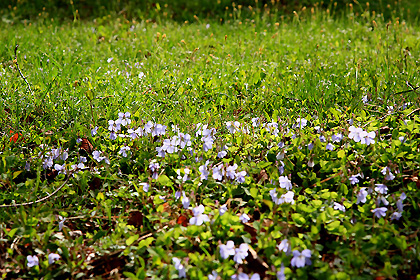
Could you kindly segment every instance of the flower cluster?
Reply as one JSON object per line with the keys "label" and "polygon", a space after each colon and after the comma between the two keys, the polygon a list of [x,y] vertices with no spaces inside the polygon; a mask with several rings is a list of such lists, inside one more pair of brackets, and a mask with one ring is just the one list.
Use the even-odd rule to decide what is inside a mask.
{"label": "flower cluster", "polygon": [[233,258],[236,263],[241,264],[242,264],[244,259],[248,256],[248,252],[249,248],[247,243],[243,243],[238,247],[240,248],[235,248],[235,246],[233,241],[229,240],[226,245],[223,244],[219,246],[221,258],[226,259],[230,257],[228,256],[234,256]]}
{"label": "flower cluster", "polygon": [[353,126],[350,126],[349,130],[350,132],[348,136],[349,138],[354,140],[355,142],[359,142],[362,144],[370,145],[375,143],[375,132],[368,132],[364,130],[361,128],[357,128]]}

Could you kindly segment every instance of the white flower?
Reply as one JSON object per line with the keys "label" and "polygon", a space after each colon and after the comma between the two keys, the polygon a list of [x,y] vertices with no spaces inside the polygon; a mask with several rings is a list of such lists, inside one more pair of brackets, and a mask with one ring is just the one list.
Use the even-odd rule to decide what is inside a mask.
{"label": "white flower", "polygon": [[346,209],[343,205],[336,202],[334,202],[334,207],[332,207],[336,210],[339,210],[343,212],[347,211],[346,210]]}
{"label": "white flower", "polygon": [[208,222],[210,221],[209,217],[205,214],[203,214],[205,209],[203,205],[200,205],[196,207],[192,210],[194,217],[190,218],[189,223],[190,221],[190,224],[199,226],[203,224],[204,222]]}
{"label": "white flower", "polygon": [[375,143],[375,139],[374,141],[376,135],[374,131],[367,133],[367,132],[363,134],[363,138],[361,139],[361,143],[364,144],[368,145],[373,144]]}
{"label": "white flower", "polygon": [[223,259],[227,259],[229,256],[234,255],[235,255],[235,249],[234,242],[229,240],[226,245],[222,244],[221,246],[220,244],[220,254]]}
{"label": "white flower", "polygon": [[279,179],[280,187],[286,189],[286,190],[290,190],[292,188],[292,184],[290,180],[285,176],[280,176]]}
{"label": "white flower", "polygon": [[35,254],[34,256],[28,255],[27,258],[27,266],[30,268],[34,266],[38,266],[39,264],[39,260],[37,256]]}
{"label": "white flower", "polygon": [[235,249],[234,261],[239,264],[242,264],[244,259],[248,256],[248,248],[249,250],[248,244],[244,243],[242,243],[239,248]]}
{"label": "white flower", "polygon": [[366,132],[361,128],[357,128],[353,126],[350,126],[349,129],[350,132],[348,136],[349,138],[354,140],[356,142],[360,142]]}
{"label": "white flower", "polygon": [[54,263],[56,261],[60,259],[60,255],[59,255],[55,253],[50,253],[48,256],[48,262],[50,265]]}

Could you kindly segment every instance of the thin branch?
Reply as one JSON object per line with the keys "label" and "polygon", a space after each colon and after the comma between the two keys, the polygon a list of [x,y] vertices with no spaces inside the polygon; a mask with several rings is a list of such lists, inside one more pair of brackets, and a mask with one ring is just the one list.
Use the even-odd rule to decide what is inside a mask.
{"label": "thin branch", "polygon": [[17,51],[19,46],[18,43],[15,47],[15,58],[13,62],[16,64],[18,71],[23,80],[25,81],[28,87],[30,92],[33,93],[33,92],[28,81],[27,80],[24,76],[21,70],[20,69],[17,58]]}
{"label": "thin branch", "polygon": [[45,197],[32,202],[22,203],[18,204],[4,205],[0,205],[0,208],[9,208],[13,207],[14,208],[22,206],[28,206],[42,202],[52,197],[53,196],[65,186],[68,181],[70,177],[70,173],[67,178],[59,188],[58,188],[53,192],[47,196]]}

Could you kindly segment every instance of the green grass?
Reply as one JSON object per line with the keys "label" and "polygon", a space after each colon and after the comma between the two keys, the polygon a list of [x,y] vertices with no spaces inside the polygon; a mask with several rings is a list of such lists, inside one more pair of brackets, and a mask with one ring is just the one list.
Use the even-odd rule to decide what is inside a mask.
{"label": "green grass", "polygon": [[[185,23],[162,19],[139,21],[110,16],[87,21],[56,22],[41,16],[35,22],[10,25],[2,22],[0,58],[3,66],[0,72],[0,205],[30,202],[47,196],[63,185],[58,193],[45,201],[29,206],[3,208],[0,213],[0,272],[3,278],[111,278],[116,277],[170,279],[178,276],[172,257],[181,258],[189,279],[203,279],[215,269],[223,280],[242,271],[250,275],[254,272],[273,280],[284,263],[286,276],[291,279],[372,279],[378,275],[397,280],[418,277],[420,244],[418,238],[419,111],[418,91],[410,89],[419,86],[419,27],[416,22],[393,18],[390,22],[366,8],[365,13],[356,15],[349,8],[342,16],[316,9],[306,9],[290,17],[226,15],[224,23],[208,19]],[[144,127],[148,120],[168,126],[164,136],[149,135],[133,140],[127,138],[109,139],[108,120],[117,120],[119,112],[131,112],[131,128]],[[158,158],[156,148],[162,146],[162,141],[175,135],[173,125],[192,136],[191,151],[184,149]],[[240,265],[220,257],[219,248],[229,240],[250,245],[253,253]],[[291,265],[291,258],[276,247],[286,237],[294,250],[311,249],[311,266],[297,268]],[[233,179],[214,180],[211,171],[218,163],[244,170],[248,175],[241,184]],[[292,181],[295,203],[275,205],[269,193],[276,185],[279,196],[287,192],[277,182],[283,174]],[[68,175],[58,174],[58,167],[43,168],[43,162],[52,148],[68,149],[68,160],[55,159],[54,163],[66,166]],[[375,133],[375,143],[370,145],[358,143],[348,137],[351,120],[353,125]],[[196,135],[198,122],[217,129],[212,148],[204,152],[201,136]],[[198,226],[188,224],[193,208],[202,204],[213,222]],[[252,117],[264,122],[278,122],[280,132],[276,136],[266,128],[252,126]],[[389,201],[385,218],[375,218],[371,210],[385,206],[375,204],[383,196]],[[390,219],[403,192],[407,195],[400,220]],[[226,121],[239,121],[249,132],[228,133]],[[360,187],[373,188],[366,203],[356,203]],[[174,192],[183,190],[190,199],[191,207],[184,209]],[[87,158],[85,171],[69,171],[82,155]],[[325,148],[337,132],[344,135],[331,152]],[[209,180],[200,180],[199,168],[208,160]],[[28,89],[13,60],[18,43],[17,61],[32,90]],[[154,160],[160,164],[158,179],[153,178],[149,166]],[[28,268],[27,255],[38,255],[40,265]],[[92,150],[102,151],[111,163],[97,161]],[[385,196],[373,190],[380,182],[390,188]],[[386,181],[381,171],[388,166],[396,179]],[[351,185],[348,178],[359,173],[365,174],[358,184]],[[61,257],[55,264],[48,264],[48,253],[58,253]],[[308,127],[296,128],[296,118],[308,119]],[[237,217],[246,212],[252,219],[245,226]],[[228,212],[221,217],[217,209],[227,203]],[[345,205],[346,212],[333,209],[334,202]],[[226,144],[227,156],[223,159],[216,157]],[[191,171],[188,181],[181,180],[186,167]],[[58,229],[60,217],[66,217],[63,230]],[[126,158],[121,151],[123,146],[131,147]],[[144,181],[151,185],[148,193],[141,188]],[[98,126],[98,134],[92,137],[91,129]]]}

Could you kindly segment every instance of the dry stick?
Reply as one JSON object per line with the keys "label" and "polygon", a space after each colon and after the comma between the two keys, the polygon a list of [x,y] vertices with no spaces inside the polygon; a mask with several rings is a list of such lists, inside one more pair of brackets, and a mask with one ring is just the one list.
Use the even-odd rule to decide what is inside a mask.
{"label": "dry stick", "polygon": [[17,58],[17,50],[19,46],[18,43],[15,47],[15,58],[13,62],[16,64],[18,70],[20,75],[22,78],[26,83],[28,87],[30,92],[33,93],[32,89],[31,89],[30,85],[27,80],[24,76],[20,69]]}
{"label": "dry stick", "polygon": [[58,191],[62,189],[68,181],[70,177],[70,173],[69,176],[67,178],[59,188],[58,188],[52,193],[45,197],[35,201],[31,202],[17,204],[5,205],[0,205],[0,208],[7,208],[14,207],[14,208],[22,206],[27,206],[42,202],[46,200],[55,195]]}

